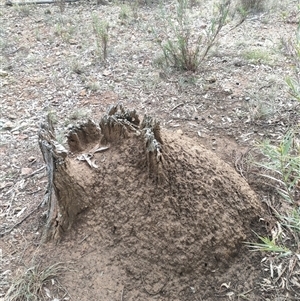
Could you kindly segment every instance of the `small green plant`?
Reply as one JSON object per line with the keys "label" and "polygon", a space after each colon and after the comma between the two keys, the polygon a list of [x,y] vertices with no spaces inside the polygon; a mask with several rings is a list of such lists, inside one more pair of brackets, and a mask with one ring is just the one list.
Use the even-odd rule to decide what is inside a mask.
{"label": "small green plant", "polygon": [[93,30],[96,38],[97,54],[105,61],[107,58],[108,36],[109,25],[107,21],[101,21],[99,17],[95,14],[92,15],[92,20]]}
{"label": "small green plant", "polygon": [[69,42],[72,37],[73,33],[74,35],[75,28],[74,26],[69,24],[65,24],[62,22],[58,22],[56,25],[55,23],[54,34],[57,36],[61,37],[64,42]]}
{"label": "small green plant", "polygon": [[84,109],[78,109],[74,110],[70,115],[69,118],[72,120],[78,120],[82,118],[87,117],[87,116],[89,113],[89,111]]}
{"label": "small green plant", "polygon": [[273,61],[272,60],[270,52],[267,51],[262,49],[254,49],[252,50],[248,50],[243,53],[243,57],[248,60],[254,64],[259,64],[263,63],[265,64],[269,64]]}
{"label": "small green plant", "polygon": [[60,13],[63,13],[65,10],[66,4],[65,0],[55,0],[55,4],[59,7]]}
{"label": "small green plant", "polygon": [[121,20],[121,24],[126,24],[126,22],[128,22],[137,21],[138,17],[139,1],[140,0],[132,0],[125,4],[124,3],[120,5],[120,10],[118,18]]}
{"label": "small green plant", "polygon": [[84,73],[84,67],[82,63],[77,59],[72,59],[74,60],[71,60],[69,64],[72,71],[73,72],[79,75]]}
{"label": "small green plant", "polygon": [[86,89],[87,89],[93,92],[98,92],[96,91],[100,90],[100,86],[98,82],[94,81],[90,81],[92,82],[88,82],[86,85]]}
{"label": "small green plant", "polygon": [[48,117],[50,121],[54,124],[56,124],[58,121],[58,116],[56,111],[54,110],[49,110],[48,113]]}
{"label": "small green plant", "polygon": [[[274,145],[267,141],[259,145],[259,149],[264,156],[260,163],[256,163],[261,169],[261,174],[268,180],[270,185],[275,186],[279,194],[282,198],[280,200],[284,206],[277,206],[267,203],[272,211],[275,219],[277,219],[271,230],[271,238],[257,235],[259,242],[247,242],[246,244],[254,251],[259,251],[265,253],[264,262],[265,269],[270,271],[271,280],[275,279],[273,285],[283,290],[287,287],[298,290],[298,282],[293,281],[299,276],[300,244],[299,238],[300,230],[300,208],[297,200],[297,196],[299,192],[300,170],[300,145],[294,130],[289,130],[282,139],[279,145]],[[278,208],[284,208],[284,213],[279,213]]]}
{"label": "small green plant", "polygon": [[0,50],[3,51],[7,48],[9,48],[9,44],[8,39],[0,36]]}
{"label": "small green plant", "polygon": [[253,251],[267,252],[275,254],[280,257],[284,257],[288,256],[292,254],[292,251],[288,248],[284,246],[279,244],[274,238],[271,239],[267,237],[262,237],[256,234],[260,241],[259,243],[254,243],[250,242],[246,243],[250,248]]}
{"label": "small green plant", "polygon": [[132,0],[134,1],[130,1],[129,3],[132,13],[132,15],[135,21],[136,20],[138,19],[138,11],[139,7],[140,3],[139,5],[139,0]]}
{"label": "small green plant", "polygon": [[264,156],[264,161],[255,163],[263,170],[262,176],[263,176],[269,180],[271,185],[275,184],[278,192],[283,198],[286,201],[290,203],[295,203],[296,195],[300,179],[300,146],[295,138],[295,134],[293,130],[289,130],[281,141],[279,146],[272,145],[269,141],[264,141],[259,147],[259,148]]}
{"label": "small green plant", "polygon": [[219,35],[221,30],[226,23],[231,1],[227,1],[223,0],[216,4],[214,14],[207,29],[205,34],[196,34],[192,29],[192,22],[189,18],[189,0],[178,0],[176,10],[175,16],[169,15],[162,10],[162,15],[161,20],[168,22],[165,27],[167,31],[161,32],[154,28],[153,31],[156,36],[156,40],[163,52],[165,61],[167,65],[170,65],[182,70],[196,71],[201,63],[215,43]]}
{"label": "small green plant", "polygon": [[293,209],[289,215],[281,216],[281,220],[282,220],[284,226],[297,233],[300,234],[300,207],[296,207],[298,208]]}
{"label": "small green plant", "polygon": [[240,9],[245,12],[260,12],[264,11],[265,7],[265,1],[263,0],[240,0]]}
{"label": "small green plant", "polygon": [[[53,265],[43,269],[39,266],[34,265],[29,268],[23,270],[16,276],[11,285],[5,296],[5,300],[10,301],[37,301],[49,299],[46,288],[47,284],[52,284],[56,282],[52,280],[57,278],[67,268],[61,263],[57,263]],[[61,286],[57,287],[64,290]]]}
{"label": "small green plant", "polygon": [[[262,237],[256,234],[260,242],[245,242],[252,251],[258,251],[264,253],[264,257],[262,261],[264,264],[264,270],[270,272],[270,283],[273,283],[279,290],[281,289],[284,291],[286,287],[293,290],[299,288],[298,282],[295,282],[294,279],[298,279],[299,271],[299,260],[300,256],[299,241],[299,229],[298,227],[300,222],[299,215],[299,207],[295,217],[288,215],[284,217],[277,215],[278,220],[272,230],[272,238],[266,237]],[[283,219],[289,220],[287,222]]]}
{"label": "small green plant", "polygon": [[295,40],[295,42],[290,42],[290,53],[293,63],[293,75],[287,78],[286,82],[289,88],[289,91],[292,97],[299,101],[300,101],[300,25],[299,23],[297,30]]}
{"label": "small green plant", "polygon": [[13,5],[13,8],[18,12],[20,16],[24,17],[28,17],[28,16],[33,13],[32,12],[35,6],[32,4],[28,5]]}
{"label": "small green plant", "polygon": [[270,100],[265,101],[258,98],[253,100],[251,99],[248,101],[246,105],[247,105],[248,113],[247,113],[252,121],[259,120],[263,120],[268,118],[276,112],[276,106],[272,99]]}
{"label": "small green plant", "polygon": [[131,10],[129,6],[125,4],[124,3],[121,7],[119,14],[119,19],[124,20],[129,18],[131,13]]}

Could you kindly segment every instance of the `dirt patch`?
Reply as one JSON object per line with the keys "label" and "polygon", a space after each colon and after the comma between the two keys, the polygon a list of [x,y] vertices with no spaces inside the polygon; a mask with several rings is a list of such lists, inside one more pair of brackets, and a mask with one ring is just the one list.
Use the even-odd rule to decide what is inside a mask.
{"label": "dirt patch", "polygon": [[[134,112],[134,122],[128,112],[124,112],[105,115],[101,120],[101,136],[91,121],[74,128],[69,135],[69,143],[73,152],[63,160],[57,159],[54,180],[58,202],[63,208],[57,213],[56,224],[61,222],[61,227],[64,231],[71,224],[63,219],[73,219],[75,214],[79,212],[79,230],[87,236],[88,244],[97,248],[99,244],[106,247],[105,254],[112,261],[112,266],[126,273],[126,294],[134,301],[139,294],[175,299],[188,300],[195,292],[204,293],[201,289],[192,285],[188,290],[185,283],[196,280],[208,287],[213,285],[216,277],[222,277],[239,254],[243,242],[250,239],[253,226],[258,225],[264,211],[251,188],[230,166],[202,146],[183,135],[181,131],[175,132],[160,129],[157,123],[150,118],[154,129],[152,133],[148,127],[148,118],[146,116],[138,129],[139,119]],[[62,182],[65,187],[69,182],[85,192],[77,194],[77,199],[72,198],[72,203],[65,199],[73,195],[70,187],[66,187],[62,193]],[[85,154],[93,154],[93,168],[85,162],[77,160]],[[155,141],[153,148],[149,143],[148,137]],[[61,174],[59,166],[66,166],[66,170]],[[94,152],[105,147],[105,152]],[[92,255],[88,255],[88,262],[92,261]],[[75,232],[78,226],[76,222],[73,226]],[[89,296],[80,300],[90,300]],[[180,282],[184,282],[183,288]]]}

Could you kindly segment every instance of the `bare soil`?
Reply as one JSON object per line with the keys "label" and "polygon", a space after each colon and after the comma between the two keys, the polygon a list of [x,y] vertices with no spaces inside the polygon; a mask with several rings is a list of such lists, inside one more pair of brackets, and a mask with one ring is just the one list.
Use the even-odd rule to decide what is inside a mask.
{"label": "bare soil", "polygon": [[[266,215],[255,194],[244,180],[234,170],[214,154],[180,133],[162,131],[158,137],[161,144],[160,159],[157,163],[156,155],[147,153],[143,134],[131,130],[119,132],[117,125],[109,126],[109,149],[102,153],[95,153],[91,160],[100,167],[94,168],[83,162],[78,162],[78,156],[89,153],[99,148],[99,136],[92,139],[90,133],[94,132],[93,126],[89,123],[71,132],[73,136],[81,137],[80,142],[75,145],[72,139],[73,155],[65,159],[66,171],[72,180],[72,185],[79,185],[85,192],[85,196],[72,200],[74,207],[82,206],[80,230],[87,237],[82,245],[93,246],[105,246],[106,253],[110,255],[111,262],[126,271],[127,277],[131,282],[123,287],[123,298],[135,299],[145,299],[147,295],[159,295],[167,299],[177,299],[178,295],[183,300],[190,300],[197,290],[200,294],[203,288],[215,282],[215,277],[222,277],[241,250],[243,241],[251,240],[251,227],[259,224],[259,218]],[[79,300],[90,300],[97,290],[96,286],[93,292],[80,296]],[[64,192],[59,192],[59,197],[63,203],[62,207],[68,206]],[[58,172],[54,180],[59,191],[62,186],[58,177],[62,176]],[[75,237],[71,242],[73,246],[80,237]],[[206,293],[206,300],[209,300],[211,293]],[[71,217],[70,212],[65,218]],[[66,183],[66,176],[62,183]]]}
{"label": "bare soil", "polygon": [[[262,254],[250,252],[243,242],[256,240],[252,230],[263,235],[270,219],[264,208],[264,202],[273,200],[275,195],[254,176],[255,168],[249,167],[247,156],[257,141],[268,138],[275,142],[279,140],[290,126],[299,124],[298,104],[289,97],[284,79],[291,74],[292,61],[289,55],[289,43],[297,27],[296,1],[271,5],[267,11],[250,15],[242,25],[226,34],[237,21],[226,26],[217,46],[196,73],[178,71],[156,64],[161,53],[155,42],[151,28],[155,24],[159,27],[158,15],[161,9],[155,4],[139,5],[136,16],[132,7],[127,18],[120,17],[123,5],[114,3],[104,6],[86,3],[68,5],[62,14],[57,6],[11,7],[1,6],[1,104],[0,231],[7,234],[1,236],[0,247],[2,254],[0,297],[4,300],[4,294],[12,280],[21,267],[37,264],[44,266],[58,262],[66,262],[71,269],[58,279],[69,294],[65,295],[55,287],[49,286],[51,300],[210,300],[292,300],[297,297],[277,287],[268,270],[261,266]],[[47,178],[37,140],[39,125],[49,111],[56,121],[56,137],[63,144],[65,134],[73,125],[89,116],[98,121],[109,105],[119,101],[127,107],[136,108],[141,117],[145,112],[161,121],[167,154],[172,154],[166,161],[166,169],[172,185],[155,186],[148,176],[145,164],[139,161],[141,150],[134,138],[102,154],[97,154],[97,161],[102,163],[98,179],[91,181],[91,169],[83,162],[73,161],[73,172],[84,184],[91,182],[92,206],[80,214],[76,223],[59,244],[40,244],[47,209],[38,207],[44,197]],[[91,22],[92,12],[110,23],[108,59],[105,64],[99,59]],[[211,1],[206,1],[201,7],[196,6],[190,14],[199,13],[205,25]],[[165,6],[172,12],[175,3],[166,2]],[[256,50],[264,55],[255,56]],[[25,221],[14,227],[28,215]]]}

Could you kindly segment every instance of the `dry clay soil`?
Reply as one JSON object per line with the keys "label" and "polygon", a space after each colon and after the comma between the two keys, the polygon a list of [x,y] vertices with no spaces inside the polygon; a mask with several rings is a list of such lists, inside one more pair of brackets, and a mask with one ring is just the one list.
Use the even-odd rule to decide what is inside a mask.
{"label": "dry clay soil", "polygon": [[[242,242],[256,239],[251,230],[265,234],[268,215],[262,202],[272,197],[269,190],[256,180],[245,162],[245,157],[257,141],[268,138],[277,143],[289,127],[299,123],[297,104],[288,94],[284,79],[291,74],[292,61],[289,45],[297,27],[297,1],[271,5],[267,11],[252,14],[238,27],[231,30],[238,21],[238,16],[225,27],[218,44],[196,73],[185,72],[162,66],[158,63],[161,52],[154,39],[152,27],[162,25],[157,18],[161,9],[155,4],[141,5],[137,8],[128,6],[127,17],[122,17],[123,5],[114,3],[104,6],[82,3],[67,6],[62,14],[57,6],[35,6],[28,9],[1,6],[1,142],[0,231],[5,232],[28,216],[23,222],[1,237],[0,246],[2,251],[1,286],[2,301],[12,279],[24,267],[39,264],[44,267],[61,261],[71,268],[58,278],[66,293],[56,285],[47,284],[49,300],[207,300],[290,300],[278,297],[285,294],[271,284],[270,272],[262,269],[261,254],[251,252]],[[167,159],[167,172],[174,185],[156,187],[148,178],[146,165],[142,163],[143,153],[134,137],[96,157],[100,169],[99,178],[95,183],[95,175],[85,162],[73,161],[72,172],[84,183],[94,183],[92,206],[79,214],[78,220],[59,244],[40,244],[45,218],[46,207],[39,207],[45,193],[47,177],[37,140],[39,125],[50,111],[55,122],[57,140],[64,143],[64,134],[76,123],[88,116],[98,122],[109,106],[120,101],[127,107],[136,109],[141,118],[146,113],[160,120]],[[97,54],[96,38],[92,26],[92,13],[107,20],[110,25],[107,63],[103,64]],[[206,28],[211,1],[204,1],[201,7],[195,6],[189,14],[201,16],[200,28]],[[165,2],[165,8],[174,12],[174,2]],[[87,144],[86,150],[96,146]]]}

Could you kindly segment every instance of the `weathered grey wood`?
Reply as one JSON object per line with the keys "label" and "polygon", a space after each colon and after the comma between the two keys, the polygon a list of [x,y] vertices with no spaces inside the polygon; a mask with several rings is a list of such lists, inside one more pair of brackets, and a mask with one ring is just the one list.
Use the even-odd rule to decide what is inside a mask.
{"label": "weathered grey wood", "polygon": [[84,191],[68,171],[68,151],[60,144],[56,140],[52,123],[49,117],[48,118],[47,123],[41,125],[39,133],[39,145],[46,165],[48,177],[48,183],[44,203],[48,206],[46,227],[44,232],[43,239],[45,241],[53,239],[57,242],[60,238],[62,233],[68,230],[72,225],[78,213],[85,208],[86,205],[84,201]]}
{"label": "weathered grey wood", "polygon": [[[12,6],[17,5],[15,6],[32,5],[50,4],[57,4],[58,1],[56,0],[44,0],[30,1],[18,2],[7,0],[5,3],[6,6]],[[63,2],[68,3],[77,2],[81,0],[63,0]]]}
{"label": "weathered grey wood", "polygon": [[101,118],[99,125],[101,129],[101,134],[99,128],[94,122],[90,120],[71,129],[67,136],[67,141],[69,146],[69,150],[65,149],[62,145],[57,142],[51,120],[48,118],[47,122],[41,125],[39,133],[39,145],[47,168],[48,178],[48,184],[44,203],[48,205],[47,216],[47,220],[43,238],[44,241],[51,240],[59,241],[63,232],[67,231],[75,221],[79,213],[93,205],[93,201],[90,199],[93,194],[91,188],[95,180],[92,169],[88,180],[84,177],[78,176],[76,156],[79,154],[89,154],[91,145],[96,145],[99,149],[99,144],[115,146],[121,143],[123,139],[126,139],[133,135],[137,137],[135,141],[139,143],[142,150],[145,155],[144,160],[148,167],[149,177],[153,178],[158,183],[162,183],[165,179],[163,168],[163,155],[162,148],[163,142],[160,133],[160,127],[158,122],[154,119],[146,115],[141,124],[138,116],[135,110],[126,110],[120,105],[116,105],[111,107],[105,116]]}

